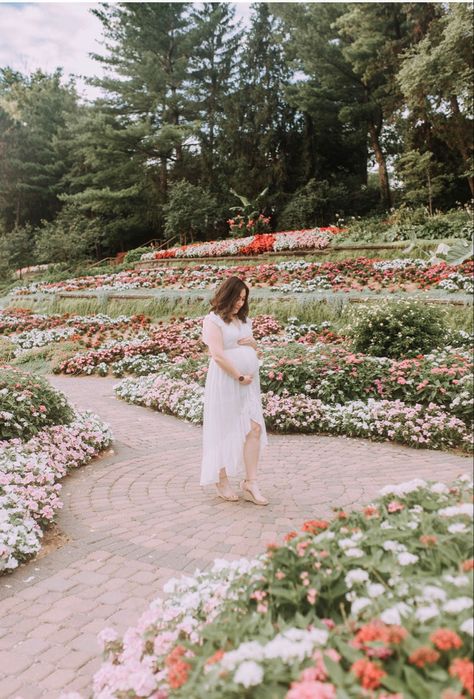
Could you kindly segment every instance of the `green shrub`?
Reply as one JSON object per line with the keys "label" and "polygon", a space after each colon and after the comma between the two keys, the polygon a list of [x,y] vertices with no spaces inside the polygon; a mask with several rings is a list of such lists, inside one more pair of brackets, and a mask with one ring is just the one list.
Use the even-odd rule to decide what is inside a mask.
{"label": "green shrub", "polygon": [[50,384],[44,379],[18,370],[8,366],[3,366],[1,370],[0,385],[0,414],[2,418],[0,425],[0,440],[16,438],[27,440],[46,427],[55,425],[66,424],[72,420],[74,414],[64,395],[52,388]]}
{"label": "green shrub", "polygon": [[443,312],[436,307],[408,300],[401,300],[396,302],[373,306],[358,312],[348,330],[353,339],[353,346],[356,351],[376,356],[393,358],[412,357],[420,354],[424,354],[441,345],[444,341],[447,329]]}
{"label": "green shrub", "polygon": [[467,208],[454,209],[445,213],[439,212],[431,216],[425,207],[410,208],[406,207],[401,207],[388,216],[375,216],[359,220],[353,219],[347,222],[347,231],[338,235],[338,244],[349,241],[372,243],[393,242],[415,238],[421,240],[435,240],[451,238],[458,238],[471,239],[474,231],[472,212]]}
{"label": "green shrub", "polygon": [[123,260],[123,264],[128,265],[136,262],[140,260],[143,254],[151,252],[153,250],[149,247],[138,247],[127,252]]}

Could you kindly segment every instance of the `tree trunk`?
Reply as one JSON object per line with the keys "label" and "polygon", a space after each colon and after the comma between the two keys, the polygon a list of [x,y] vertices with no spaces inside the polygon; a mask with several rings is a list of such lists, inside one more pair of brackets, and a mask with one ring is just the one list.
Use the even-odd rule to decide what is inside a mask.
{"label": "tree trunk", "polygon": [[[453,116],[455,139],[464,162],[467,168],[470,170],[472,166],[472,137],[471,130],[464,115],[460,112],[458,100],[456,96],[452,96],[450,100],[450,104]],[[474,197],[474,177],[468,174],[467,178],[472,197]]]}
{"label": "tree trunk", "polygon": [[160,175],[160,182],[161,190],[162,194],[166,195],[168,187],[167,166],[167,160],[164,156],[159,160],[161,160]]}
{"label": "tree trunk", "polygon": [[379,137],[380,129],[371,121],[369,124],[369,131],[372,149],[373,149],[378,167],[378,172],[380,192],[382,202],[388,210],[391,206],[392,202],[385,157],[381,147]]}
{"label": "tree trunk", "polygon": [[16,202],[15,219],[15,228],[18,228],[20,224],[20,217],[21,207],[20,196],[19,192],[17,198]]}

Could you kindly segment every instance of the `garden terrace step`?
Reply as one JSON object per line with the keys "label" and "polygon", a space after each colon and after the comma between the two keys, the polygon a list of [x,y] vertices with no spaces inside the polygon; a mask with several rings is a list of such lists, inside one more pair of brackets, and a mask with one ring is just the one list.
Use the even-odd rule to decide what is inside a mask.
{"label": "garden terrace step", "polygon": [[[285,250],[258,255],[222,256],[161,258],[154,260],[147,260],[135,262],[132,266],[137,269],[151,269],[166,263],[189,263],[206,261],[215,262],[250,261],[255,260],[261,262],[270,261],[276,257],[291,257],[326,256],[336,251],[339,252],[359,250],[381,250],[402,249],[406,248],[409,241],[397,241],[390,243],[377,243],[357,244],[331,245],[324,249],[290,250]],[[430,247],[442,241],[418,241],[423,243],[423,247]]]}
{"label": "garden terrace step", "polygon": [[[396,293],[386,294],[364,291],[336,292],[323,290],[316,292],[310,292],[296,293],[291,296],[293,300],[311,301],[318,300],[326,302],[333,302],[339,300],[346,301],[350,303],[362,303],[368,301],[392,300],[409,298],[422,300],[433,304],[466,306],[472,304],[472,298],[467,294],[452,294],[448,296],[443,292],[438,292],[434,290],[427,292]],[[214,289],[158,289],[148,290],[137,289],[124,292],[78,291],[44,295],[46,297],[56,296],[58,298],[88,298],[106,301],[114,299],[158,299],[169,298],[186,300],[190,298],[201,299],[209,298],[214,293]],[[257,299],[288,298],[288,293],[284,291],[273,291],[269,288],[252,288],[252,298]]]}

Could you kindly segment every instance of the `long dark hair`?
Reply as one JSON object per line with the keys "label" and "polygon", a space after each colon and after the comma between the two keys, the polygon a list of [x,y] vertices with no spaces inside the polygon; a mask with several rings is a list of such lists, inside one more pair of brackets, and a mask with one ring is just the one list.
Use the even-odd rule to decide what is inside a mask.
{"label": "long dark hair", "polygon": [[242,290],[245,290],[245,301],[236,316],[243,322],[246,322],[249,311],[248,303],[249,289],[245,283],[240,278],[235,276],[231,276],[220,285],[211,301],[212,310],[218,315],[227,323],[231,322],[233,318],[233,308],[239,297]]}

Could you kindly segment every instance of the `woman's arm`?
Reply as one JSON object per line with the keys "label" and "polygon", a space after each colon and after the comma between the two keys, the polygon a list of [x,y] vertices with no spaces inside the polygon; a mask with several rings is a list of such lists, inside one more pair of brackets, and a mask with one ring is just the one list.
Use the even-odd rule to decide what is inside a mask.
{"label": "woman's arm", "polygon": [[[206,321],[206,338],[210,353],[215,362],[229,375],[233,378],[238,381],[240,374],[230,361],[228,361],[224,354],[223,347],[223,342],[221,329],[216,324],[211,321]],[[245,375],[244,381],[240,382],[244,385],[250,384],[253,378],[249,375]]]}

